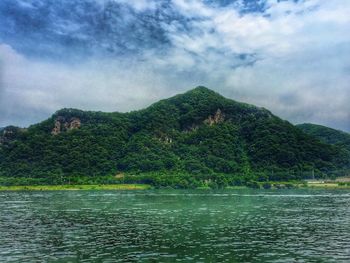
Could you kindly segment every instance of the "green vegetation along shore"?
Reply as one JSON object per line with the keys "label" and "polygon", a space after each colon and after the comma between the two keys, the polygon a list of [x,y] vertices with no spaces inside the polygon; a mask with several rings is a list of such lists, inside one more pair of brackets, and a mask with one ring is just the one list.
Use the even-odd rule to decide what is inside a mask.
{"label": "green vegetation along shore", "polygon": [[[157,186],[155,187],[149,184],[65,184],[61,185],[0,185],[0,191],[49,191],[72,190],[139,190],[162,189],[162,188],[169,189],[188,189],[186,188],[180,188],[175,185],[171,186],[169,185]],[[310,182],[306,181],[302,181],[272,182],[273,181],[260,182],[252,181],[242,185],[227,185],[223,186],[213,185],[205,185],[194,187],[188,186],[189,189],[207,190],[222,189],[228,189],[233,190],[249,188],[258,189],[281,189],[302,188],[325,189],[350,189],[350,182],[324,181],[314,181]]]}
{"label": "green vegetation along shore", "polygon": [[151,189],[151,186],[146,184],[107,184],[105,185],[34,185],[12,186],[0,186],[0,191],[42,191],[63,190],[144,190]]}

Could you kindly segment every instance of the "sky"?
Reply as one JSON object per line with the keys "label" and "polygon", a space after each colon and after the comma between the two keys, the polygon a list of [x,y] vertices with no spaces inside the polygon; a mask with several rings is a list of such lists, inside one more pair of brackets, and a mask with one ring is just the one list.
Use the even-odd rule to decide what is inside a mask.
{"label": "sky", "polygon": [[350,1],[337,0],[175,0],[0,0],[0,126],[15,125],[23,127],[42,121],[61,108],[77,108],[85,110],[114,111],[124,112],[143,108],[157,101],[202,85],[214,90],[229,98],[267,108],[280,117],[296,124],[307,122],[320,124],[350,132]]}

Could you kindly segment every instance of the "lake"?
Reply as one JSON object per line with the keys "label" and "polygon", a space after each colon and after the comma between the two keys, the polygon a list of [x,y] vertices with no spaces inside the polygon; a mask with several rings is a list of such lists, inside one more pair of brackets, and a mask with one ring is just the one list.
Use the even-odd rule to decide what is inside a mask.
{"label": "lake", "polygon": [[305,189],[283,190],[257,190],[243,189],[216,191],[194,190],[103,191],[66,191],[0,192],[0,262],[6,262],[350,262],[350,190],[309,190]]}

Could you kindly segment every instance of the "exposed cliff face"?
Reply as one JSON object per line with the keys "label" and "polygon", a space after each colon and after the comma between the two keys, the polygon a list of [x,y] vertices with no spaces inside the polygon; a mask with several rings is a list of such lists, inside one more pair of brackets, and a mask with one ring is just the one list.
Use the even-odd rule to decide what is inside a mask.
{"label": "exposed cliff face", "polygon": [[26,131],[26,129],[21,128],[12,126],[8,126],[0,130],[0,144],[3,144],[15,139],[19,134]]}
{"label": "exposed cliff face", "polygon": [[[210,126],[221,123],[225,121],[225,114],[218,108],[214,115],[209,115],[202,123],[206,124]],[[192,123],[192,124],[186,127],[183,131],[185,132],[189,132],[196,131],[199,127],[201,123]]]}
{"label": "exposed cliff face", "polygon": [[60,116],[56,118],[55,122],[54,127],[51,132],[52,135],[57,135],[63,132],[71,130],[80,128],[81,127],[81,123],[80,119],[74,117],[67,120],[65,117]]}
{"label": "exposed cliff face", "polygon": [[214,115],[210,115],[205,121],[204,119],[204,123],[209,125],[211,126],[215,124],[221,123],[225,120],[225,116],[220,109],[217,109],[216,113]]}

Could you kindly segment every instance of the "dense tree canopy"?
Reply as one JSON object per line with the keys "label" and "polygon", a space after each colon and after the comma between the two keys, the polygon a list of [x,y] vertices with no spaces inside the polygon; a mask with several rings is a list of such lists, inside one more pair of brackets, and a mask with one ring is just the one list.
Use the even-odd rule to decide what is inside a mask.
{"label": "dense tree canopy", "polygon": [[[58,111],[49,119],[25,129],[7,127],[1,131],[0,144],[0,176],[6,177],[49,178],[80,176],[94,177],[115,175],[120,173],[133,174],[155,173],[171,180],[178,180],[185,185],[189,182],[182,177],[171,177],[170,174],[200,176],[209,182],[210,176],[216,176],[217,182],[233,180],[238,184],[245,178],[253,177],[259,180],[286,180],[307,177],[312,172],[320,176],[337,172],[349,168],[349,152],[337,145],[330,145],[305,133],[291,124],[278,118],[265,109],[227,99],[204,87],[198,87],[188,92],[158,102],[143,110],[126,113],[109,113],[82,111],[73,109],[65,109]],[[158,183],[161,178],[155,177]],[[145,176],[146,181],[151,179]]]}
{"label": "dense tree canopy", "polygon": [[350,151],[350,134],[345,132],[320,125],[305,123],[306,124],[301,124],[296,126],[306,133],[312,136],[317,138],[323,142],[329,144],[338,145],[336,146],[342,147]]}

